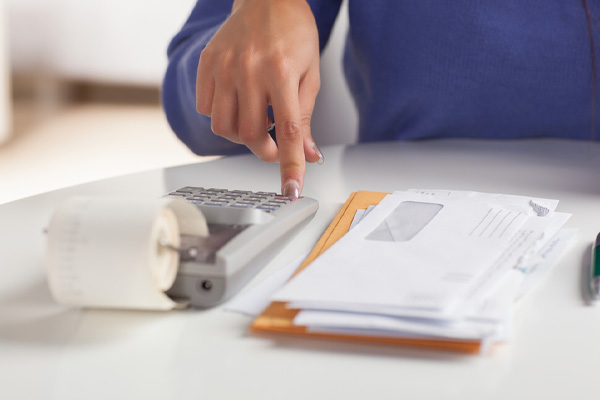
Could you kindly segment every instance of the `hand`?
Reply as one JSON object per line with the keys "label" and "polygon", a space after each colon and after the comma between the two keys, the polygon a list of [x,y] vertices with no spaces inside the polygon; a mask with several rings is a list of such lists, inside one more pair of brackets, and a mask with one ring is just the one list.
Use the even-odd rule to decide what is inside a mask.
{"label": "hand", "polygon": [[[231,15],[201,53],[197,75],[196,98],[198,112],[211,117],[211,127],[214,133],[236,143],[245,145],[262,160],[269,162],[280,161],[282,193],[286,196],[298,198],[303,186],[305,162],[323,162],[323,157],[311,137],[310,123],[316,97],[320,86],[318,33],[313,14],[306,0],[235,0]],[[269,104],[273,109],[276,127],[277,145],[267,132],[270,121],[267,114]]]}

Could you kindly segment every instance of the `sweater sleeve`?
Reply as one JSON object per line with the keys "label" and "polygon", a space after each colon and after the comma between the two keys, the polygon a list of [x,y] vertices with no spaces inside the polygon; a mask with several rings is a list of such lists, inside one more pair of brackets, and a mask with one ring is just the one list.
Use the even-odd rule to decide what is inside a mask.
{"label": "sweater sleeve", "polygon": [[[212,133],[211,128],[210,118],[196,112],[196,75],[200,54],[206,45],[224,22],[229,17],[233,0],[198,0],[189,18],[181,30],[172,40],[167,51],[169,61],[162,88],[162,102],[169,124],[179,139],[183,142],[195,153],[199,155],[219,155],[243,153],[248,151],[245,146],[233,143]],[[339,10],[342,0],[307,0],[314,14],[319,34],[320,48],[321,52],[328,41],[331,30]]]}

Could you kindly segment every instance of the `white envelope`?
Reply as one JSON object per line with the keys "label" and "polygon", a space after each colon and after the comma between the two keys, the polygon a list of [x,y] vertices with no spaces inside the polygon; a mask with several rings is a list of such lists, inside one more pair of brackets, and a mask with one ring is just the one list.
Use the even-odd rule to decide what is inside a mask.
{"label": "white envelope", "polygon": [[[460,304],[477,280],[501,254],[503,247],[526,220],[530,211],[527,207],[505,207],[490,203],[483,197],[464,198],[457,202],[452,198],[434,197],[417,193],[397,192],[388,196],[353,229],[275,295],[274,300],[292,302],[296,306],[317,309],[369,312],[405,316],[448,316]],[[399,218],[404,219],[402,225],[395,222]]]}

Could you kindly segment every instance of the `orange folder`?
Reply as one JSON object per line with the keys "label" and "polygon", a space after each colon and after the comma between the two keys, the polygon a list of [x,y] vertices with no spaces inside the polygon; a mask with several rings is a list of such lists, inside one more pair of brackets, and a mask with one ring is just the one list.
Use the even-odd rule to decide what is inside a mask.
{"label": "orange folder", "polygon": [[[272,302],[263,313],[254,320],[250,328],[252,332],[264,334],[280,334],[353,341],[368,343],[402,346],[443,350],[464,353],[479,353],[482,345],[481,341],[448,339],[420,338],[392,336],[374,336],[355,334],[347,334],[320,332],[311,332],[307,327],[294,324],[294,318],[301,310],[288,308],[285,302]],[[356,211],[379,203],[388,193],[360,191],[352,193],[311,252],[295,273],[296,275],[344,235],[348,232]]]}

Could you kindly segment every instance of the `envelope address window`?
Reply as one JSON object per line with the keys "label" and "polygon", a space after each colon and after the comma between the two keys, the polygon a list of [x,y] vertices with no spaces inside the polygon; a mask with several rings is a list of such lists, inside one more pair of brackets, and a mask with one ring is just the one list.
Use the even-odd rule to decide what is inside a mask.
{"label": "envelope address window", "polygon": [[428,203],[420,202],[406,201],[401,203],[383,220],[379,226],[366,236],[367,240],[379,241],[398,242],[409,241],[423,229],[438,213],[444,206],[436,203]]}

